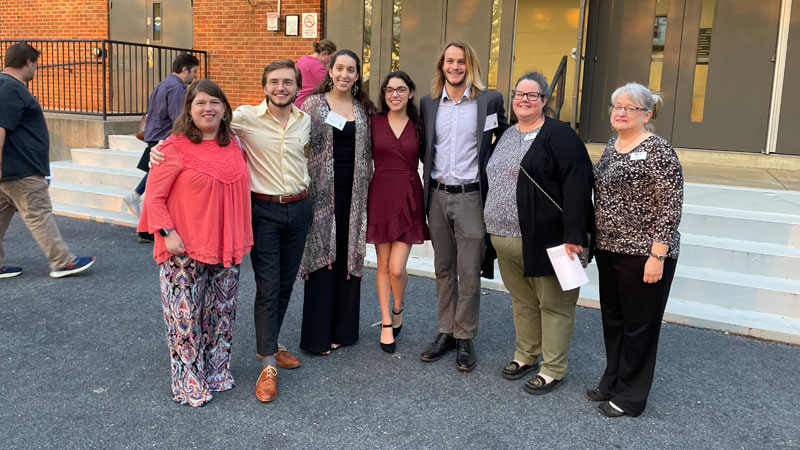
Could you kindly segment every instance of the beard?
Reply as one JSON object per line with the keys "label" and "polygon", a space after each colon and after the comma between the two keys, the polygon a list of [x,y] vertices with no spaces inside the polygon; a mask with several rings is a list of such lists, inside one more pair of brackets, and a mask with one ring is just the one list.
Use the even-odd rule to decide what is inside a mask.
{"label": "beard", "polygon": [[297,97],[297,93],[296,92],[294,96],[289,97],[283,102],[282,103],[276,100],[276,99],[269,95],[266,96],[267,102],[272,104],[278,107],[283,107],[288,106],[294,102],[294,101]]}

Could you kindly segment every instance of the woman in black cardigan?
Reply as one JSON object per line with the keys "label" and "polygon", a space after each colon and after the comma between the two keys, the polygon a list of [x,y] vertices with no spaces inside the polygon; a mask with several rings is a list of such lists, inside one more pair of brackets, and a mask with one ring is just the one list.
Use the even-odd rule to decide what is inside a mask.
{"label": "woman in black cardigan", "polygon": [[[514,358],[502,371],[503,378],[515,380],[536,369],[539,373],[522,387],[531,394],[544,394],[554,389],[564,378],[567,367],[567,356],[573,329],[574,315],[579,289],[562,291],[545,249],[564,244],[570,258],[577,257],[589,243],[587,237],[593,223],[592,186],[592,165],[583,143],[569,125],[544,115],[549,90],[545,76],[535,72],[524,75],[518,80],[513,93],[513,110],[519,121],[502,135],[487,166],[489,188],[484,214],[488,233],[497,252],[500,271],[505,285],[511,294],[516,335],[516,347]],[[537,362],[541,354],[542,360],[540,369]]]}

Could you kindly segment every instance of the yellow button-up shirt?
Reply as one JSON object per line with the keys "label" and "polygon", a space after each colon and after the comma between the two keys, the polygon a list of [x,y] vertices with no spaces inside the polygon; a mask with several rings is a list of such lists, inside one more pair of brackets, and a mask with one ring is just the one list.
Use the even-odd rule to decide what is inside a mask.
{"label": "yellow button-up shirt", "polygon": [[266,99],[259,105],[242,105],[234,111],[231,126],[241,140],[251,175],[251,190],[256,193],[270,195],[295,195],[305,190],[311,184],[307,168],[307,148],[310,137],[311,121],[308,115],[293,105],[286,128],[270,113]]}

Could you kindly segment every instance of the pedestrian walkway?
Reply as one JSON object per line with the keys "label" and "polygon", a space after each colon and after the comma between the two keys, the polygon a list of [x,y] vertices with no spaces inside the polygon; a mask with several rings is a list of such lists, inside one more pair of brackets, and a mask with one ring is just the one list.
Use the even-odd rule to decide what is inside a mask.
{"label": "pedestrian walkway", "polygon": [[639,418],[606,419],[584,396],[584,388],[594,386],[605,365],[599,310],[578,308],[566,383],[551,394],[535,397],[522,392],[524,380],[506,381],[499,372],[512,356],[514,341],[510,297],[505,293],[487,290],[482,297],[480,329],[475,342],[479,366],[469,374],[458,373],[451,355],[435,363],[422,363],[417,357],[436,333],[434,282],[411,276],[407,293],[405,322],[395,355],[384,354],[378,346],[379,316],[373,272],[367,270],[362,289],[360,342],[323,358],[297,351],[302,309],[303,283],[297,283],[280,341],[304,360],[300,369],[279,371],[279,397],[271,404],[258,403],[253,394],[260,363],[255,354],[252,301],[255,288],[248,258],[242,266],[240,299],[234,336],[232,369],[237,385],[198,410],[171,402],[168,356],[161,313],[157,271],[149,245],[137,244],[132,228],[59,217],[56,222],[76,253],[98,253],[93,272],[55,281],[48,277],[49,267],[21,221],[15,216],[4,241],[7,263],[24,267],[22,276],[0,280],[2,362],[0,369],[2,448],[50,448],[304,448],[492,449],[497,448],[600,449],[763,449],[800,447],[800,373],[800,348],[671,324],[663,325],[656,375],[649,406]]}

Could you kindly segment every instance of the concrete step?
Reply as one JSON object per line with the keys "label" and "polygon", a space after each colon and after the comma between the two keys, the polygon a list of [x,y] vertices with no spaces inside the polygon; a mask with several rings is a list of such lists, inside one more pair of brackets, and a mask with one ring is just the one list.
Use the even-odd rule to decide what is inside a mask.
{"label": "concrete step", "polygon": [[123,197],[131,192],[129,190],[104,186],[85,185],[53,180],[50,184],[49,189],[51,200],[55,202],[83,206],[91,208],[113,212],[127,213],[131,212],[123,202]]}
{"label": "concrete step", "polygon": [[104,223],[108,223],[128,227],[136,227],[138,223],[138,217],[131,213],[109,211],[85,206],[65,203],[53,202],[53,209],[55,214],[64,216]]}
{"label": "concrete step", "polygon": [[136,169],[138,163],[141,156],[141,152],[125,150],[112,151],[107,149],[76,148],[71,150],[74,163],[82,165],[97,166],[124,169]]}
{"label": "concrete step", "polygon": [[[791,317],[800,319],[800,281],[790,280],[774,277],[745,274],[686,265],[679,262],[669,296],[689,301],[747,311]],[[596,285],[598,280],[596,265],[592,263],[587,269],[590,283]]]}
{"label": "concrete step", "polygon": [[685,183],[684,196],[684,204],[692,205],[741,210],[794,215],[800,216],[800,192],[796,191],[763,189],[729,186],[712,185],[693,183]]}
{"label": "concrete step", "polygon": [[113,187],[123,189],[130,191],[136,187],[145,173],[138,169],[123,169],[79,164],[73,161],[56,161],[51,164],[51,170],[54,180],[76,184],[91,185]]}
{"label": "concrete step", "polygon": [[[664,318],[668,322],[734,333],[759,338],[800,345],[800,318],[797,314],[783,315],[772,312],[761,312],[748,309],[742,309],[733,304],[717,304],[708,302],[711,297],[704,297],[699,301],[682,299],[678,294],[680,283],[685,283],[680,262],[671,291]],[[579,305],[599,309],[599,299],[596,275],[596,267],[593,263],[586,269],[590,276],[590,284],[581,287]],[[408,262],[408,272],[412,275],[435,279],[435,274],[432,259],[412,255]],[[509,292],[502,282],[497,265],[495,265],[495,280],[480,279],[482,288]],[[376,268],[376,256],[373,248],[369,247],[365,261],[367,267]],[[714,293],[713,298],[725,299],[725,293]],[[753,303],[769,300],[763,299],[753,299]]]}
{"label": "concrete step", "polygon": [[139,152],[140,156],[145,149],[147,145],[146,143],[138,139],[133,135],[108,135],[109,148],[112,150],[122,150]]}
{"label": "concrete step", "polygon": [[800,249],[800,215],[774,213],[739,210],[715,207],[684,204],[681,222],[679,229],[682,233],[713,236],[723,238],[784,245]]}
{"label": "concrete step", "polygon": [[712,236],[696,235],[687,233],[682,235],[679,261],[679,265],[702,267],[731,272],[781,278],[800,281],[800,248],[791,247],[784,245],[720,238]]}

